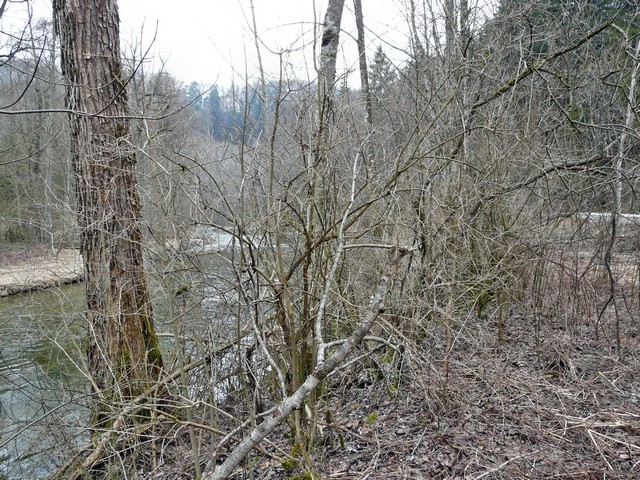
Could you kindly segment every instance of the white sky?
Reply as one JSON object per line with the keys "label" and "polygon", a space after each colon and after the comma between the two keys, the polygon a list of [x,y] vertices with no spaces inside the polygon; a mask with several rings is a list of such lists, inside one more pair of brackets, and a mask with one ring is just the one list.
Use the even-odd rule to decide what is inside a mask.
{"label": "white sky", "polygon": [[[193,80],[205,83],[229,83],[233,73],[241,77],[258,75],[258,67],[249,0],[183,0],[179,2],[168,0],[119,0],[122,25],[121,36],[124,42],[134,43],[140,36],[140,28],[144,22],[146,34],[142,43],[147,46],[157,23],[157,47],[155,61],[165,60],[168,71],[185,82]],[[308,71],[312,76],[314,54],[313,50],[314,26],[318,35],[326,7],[326,0],[254,0],[255,14],[263,64],[268,75],[278,75],[281,51],[284,61],[303,78]],[[389,37],[392,28],[395,41],[401,41],[403,49],[407,42],[398,38],[402,24],[401,12],[393,0],[363,0],[364,20],[377,34]],[[341,43],[345,45],[344,54],[349,69],[357,65],[352,1],[346,0]],[[370,31],[368,40],[375,48],[380,40],[375,41]]]}
{"label": "white sky", "polygon": [[[250,0],[119,0],[123,53],[128,56],[133,49],[137,49],[137,56],[151,46],[148,66],[156,70],[162,66],[176,78],[186,83],[194,80],[206,84],[230,85],[232,77],[245,78],[247,71],[250,77],[258,76],[258,65],[251,24]],[[299,78],[313,75],[314,63],[313,41],[315,24],[319,36],[327,0],[253,0],[264,68],[268,75],[277,76],[279,68],[279,52],[284,52],[282,57],[291,72]],[[372,52],[380,43],[392,59],[402,61],[405,57],[398,51],[394,51],[390,44],[405,49],[408,43],[401,0],[362,0],[368,48]],[[357,71],[356,33],[353,18],[353,1],[346,0],[342,26],[342,68]],[[50,16],[51,0],[32,0],[36,16]],[[350,77],[350,83],[357,84],[357,74]]]}

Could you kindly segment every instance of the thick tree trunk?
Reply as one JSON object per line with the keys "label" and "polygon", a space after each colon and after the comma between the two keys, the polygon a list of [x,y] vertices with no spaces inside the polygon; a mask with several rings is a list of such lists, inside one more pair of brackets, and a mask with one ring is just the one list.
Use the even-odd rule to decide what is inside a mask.
{"label": "thick tree trunk", "polygon": [[130,125],[127,116],[127,95],[122,79],[119,42],[119,20],[116,0],[53,0],[61,44],[61,63],[66,85],[67,107],[74,112],[70,117],[73,162],[75,171],[79,222],[82,232],[81,247],[85,265],[89,339],[88,360],[94,383],[99,395],[94,410],[94,420],[103,427],[109,424],[107,416],[110,403],[137,395],[156,378],[163,363],[154,329],[152,310],[143,264],[140,223],[140,202],[137,194],[133,152],[129,145]]}

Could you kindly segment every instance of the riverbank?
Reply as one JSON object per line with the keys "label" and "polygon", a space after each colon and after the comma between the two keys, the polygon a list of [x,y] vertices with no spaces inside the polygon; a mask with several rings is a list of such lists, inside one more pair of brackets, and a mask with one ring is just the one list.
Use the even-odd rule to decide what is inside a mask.
{"label": "riverbank", "polygon": [[64,249],[54,252],[49,248],[39,245],[28,245],[0,244],[0,297],[58,286],[65,284],[81,281],[83,276],[83,265],[82,258],[78,249]]}

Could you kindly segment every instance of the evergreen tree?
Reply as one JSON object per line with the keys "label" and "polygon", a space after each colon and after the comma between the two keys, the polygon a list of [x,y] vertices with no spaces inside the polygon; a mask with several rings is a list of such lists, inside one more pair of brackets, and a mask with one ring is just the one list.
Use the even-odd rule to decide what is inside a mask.
{"label": "evergreen tree", "polygon": [[384,52],[381,46],[378,46],[371,63],[369,79],[370,81],[370,90],[373,96],[378,99],[386,93],[396,80],[396,69]]}
{"label": "evergreen tree", "polygon": [[191,104],[195,110],[200,111],[203,105],[201,89],[197,82],[193,81],[188,85],[185,95],[185,101]]}
{"label": "evergreen tree", "polygon": [[219,92],[218,87],[214,85],[211,89],[204,102],[204,107],[206,118],[207,127],[210,135],[217,140],[221,140],[225,135],[224,121],[225,113],[223,110],[222,103]]}
{"label": "evergreen tree", "polygon": [[240,106],[243,117],[244,132],[249,138],[257,138],[264,127],[265,105],[265,99],[262,97],[260,87],[257,83],[252,86],[245,86],[246,90],[241,97]]}

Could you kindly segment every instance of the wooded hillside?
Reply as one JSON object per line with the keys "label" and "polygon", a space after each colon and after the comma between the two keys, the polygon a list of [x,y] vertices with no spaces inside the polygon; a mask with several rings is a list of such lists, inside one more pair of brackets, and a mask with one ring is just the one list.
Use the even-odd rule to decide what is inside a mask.
{"label": "wooded hillside", "polygon": [[[504,0],[492,7],[463,0],[395,2],[406,18],[404,44],[392,45],[367,25],[367,3],[327,0],[315,39],[316,69],[312,81],[283,64],[279,78],[261,74],[234,85],[183,83],[163,71],[151,71],[137,53],[124,51],[111,79],[92,86],[82,82],[82,54],[68,65],[78,31],[73,14],[56,24],[33,22],[18,36],[3,36],[0,76],[0,243],[39,243],[53,249],[82,248],[87,268],[105,283],[87,284],[89,362],[76,362],[92,393],[78,403],[99,404],[100,420],[85,418],[76,439],[60,438],[59,478],[177,478],[634,478],[640,475],[640,392],[638,380],[640,324],[640,208],[639,131],[640,7],[637,3],[599,0]],[[147,339],[155,341],[149,297],[161,341],[133,360],[122,350],[108,354],[92,339],[97,325],[126,345],[137,334],[127,321],[136,316]],[[131,206],[113,229],[113,210],[88,210],[82,192]],[[344,42],[358,42],[361,60],[348,73],[337,63]],[[107,165],[101,186],[88,186],[79,150],[90,165]],[[343,34],[340,21],[355,14],[358,39]],[[125,387],[141,365],[148,370],[143,384]],[[134,309],[125,311],[132,283],[140,293]],[[94,314],[104,304],[97,292],[110,292],[109,314]],[[92,124],[96,133],[78,140],[76,126]],[[83,1],[56,0],[61,13]],[[272,55],[258,38],[251,40],[262,55]],[[88,103],[77,103],[80,86],[87,89]],[[119,264],[123,247],[133,256]],[[127,184],[119,190],[118,177],[127,174]],[[103,245],[90,256],[91,243]]]}

